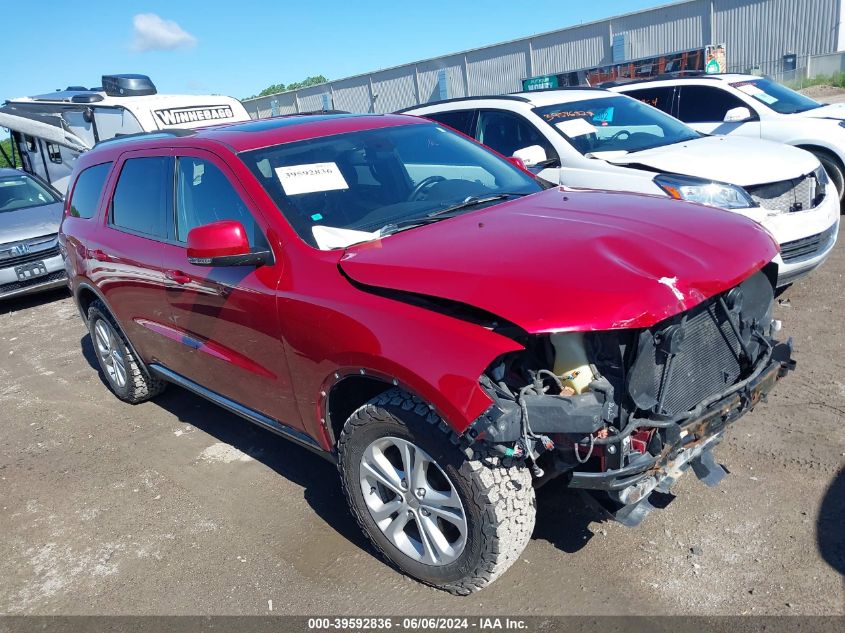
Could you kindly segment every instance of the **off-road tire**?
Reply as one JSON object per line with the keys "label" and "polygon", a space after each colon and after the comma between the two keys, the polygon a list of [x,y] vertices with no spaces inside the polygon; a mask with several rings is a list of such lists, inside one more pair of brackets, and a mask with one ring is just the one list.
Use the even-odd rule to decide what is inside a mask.
{"label": "off-road tire", "polygon": [[[153,377],[137,358],[122,331],[109,311],[100,300],[94,300],[88,310],[87,319],[89,332],[104,380],[114,394],[120,399],[131,404],[137,404],[148,400],[162,393],[167,386],[167,382]],[[107,370],[97,351],[95,326],[99,320],[105,321],[112,329],[116,335],[116,342],[123,356],[126,372],[126,381],[122,387],[109,377]]]}
{"label": "off-road tire", "polygon": [[[535,522],[535,496],[530,472],[521,461],[503,457],[483,448],[461,448],[458,437],[426,403],[401,389],[394,388],[374,398],[354,412],[346,422],[337,445],[342,486],[353,516],[378,552],[391,564],[403,572],[425,583],[458,595],[466,595],[479,590],[495,580],[517,560],[529,541]],[[465,549],[454,562],[440,566],[426,565],[405,555],[389,541],[374,521],[364,501],[359,476],[359,470],[363,452],[371,442],[386,436],[397,437],[411,442],[428,453],[452,482],[464,507],[468,528]]]}

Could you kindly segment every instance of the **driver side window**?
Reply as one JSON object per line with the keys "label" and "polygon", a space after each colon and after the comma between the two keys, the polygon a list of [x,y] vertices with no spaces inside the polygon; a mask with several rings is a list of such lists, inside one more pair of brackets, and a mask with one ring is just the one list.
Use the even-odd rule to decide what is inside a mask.
{"label": "driver side window", "polygon": [[686,85],[681,88],[678,103],[678,118],[687,123],[721,122],[729,110],[739,107],[747,107],[743,101],[724,90],[715,87],[694,85]]}
{"label": "driver side window", "polygon": [[199,158],[189,157],[178,158],[176,197],[176,237],[179,242],[185,243],[190,229],[222,220],[234,220],[242,223],[250,237],[250,246],[256,246],[263,238],[248,208],[226,177],[213,163]]}
{"label": "driver side window", "polygon": [[508,157],[513,155],[516,151],[536,144],[543,148],[548,158],[556,158],[557,155],[551,144],[537,129],[521,116],[510,112],[491,110],[482,110],[479,114],[476,137],[479,142]]}

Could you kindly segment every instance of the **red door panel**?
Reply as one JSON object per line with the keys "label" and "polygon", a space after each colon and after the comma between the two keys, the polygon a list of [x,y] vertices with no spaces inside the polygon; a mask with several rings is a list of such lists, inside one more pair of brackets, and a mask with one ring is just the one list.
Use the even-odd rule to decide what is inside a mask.
{"label": "red door panel", "polygon": [[189,227],[223,219],[236,219],[248,226],[248,234],[262,240],[267,227],[228,168],[212,154],[191,149],[190,155],[181,155],[177,168],[177,187],[173,234],[176,240],[162,247],[162,265],[170,314],[167,335],[181,344],[183,350],[166,364],[170,369],[230,399],[294,428],[302,428],[299,412],[294,398],[276,310],[267,310],[275,301],[281,265],[218,267],[197,266],[189,263],[184,241]]}

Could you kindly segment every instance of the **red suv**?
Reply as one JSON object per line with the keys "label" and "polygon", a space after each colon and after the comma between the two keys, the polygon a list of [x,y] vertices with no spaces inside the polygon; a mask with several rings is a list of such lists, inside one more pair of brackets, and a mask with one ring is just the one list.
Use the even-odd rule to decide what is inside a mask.
{"label": "red suv", "polygon": [[278,118],[194,131],[156,133],[107,141],[79,158],[68,196],[60,237],[70,283],[108,384],[117,396],[130,404],[148,400],[172,382],[336,462],[351,511],[376,548],[398,568],[425,582],[461,595],[484,587],[517,560],[533,531],[536,486],[557,475],[586,492],[602,511],[633,525],[650,510],[649,496],[663,493],[688,466],[706,483],[714,484],[725,474],[711,454],[728,425],[755,405],[792,366],[790,345],[772,340],[779,323],[772,318],[776,244],[759,225],[727,212],[645,195],[546,189],[523,170],[465,137],[424,119],[398,115],[328,115]]}

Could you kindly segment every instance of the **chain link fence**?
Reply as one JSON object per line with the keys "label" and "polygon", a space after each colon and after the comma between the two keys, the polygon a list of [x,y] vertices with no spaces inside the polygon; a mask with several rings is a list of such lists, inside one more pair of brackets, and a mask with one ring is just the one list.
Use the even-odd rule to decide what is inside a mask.
{"label": "chain link fence", "polygon": [[804,55],[784,56],[780,58],[759,63],[749,66],[728,65],[728,72],[734,72],[768,76],[777,81],[797,90],[817,85],[828,85],[845,88],[845,52],[839,52],[821,55]]}

